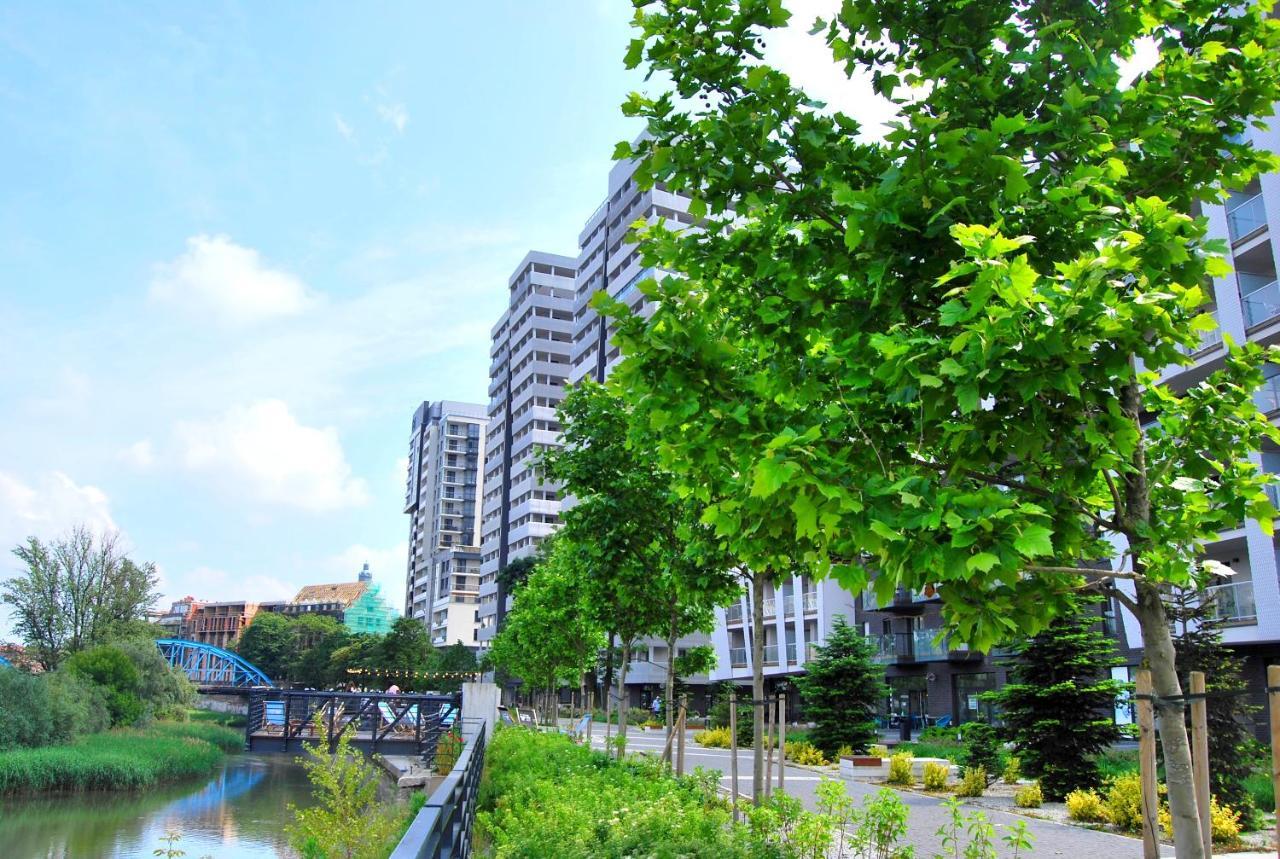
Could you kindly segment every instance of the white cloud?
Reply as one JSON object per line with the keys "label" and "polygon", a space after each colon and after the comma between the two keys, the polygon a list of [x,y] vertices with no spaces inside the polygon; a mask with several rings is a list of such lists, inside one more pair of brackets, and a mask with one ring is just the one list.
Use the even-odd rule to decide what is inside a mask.
{"label": "white cloud", "polygon": [[409,121],[409,116],[406,106],[400,102],[380,102],[374,106],[380,118],[395,128],[398,133],[403,133]]}
{"label": "white cloud", "polygon": [[186,308],[195,313],[212,315],[228,323],[249,323],[273,317],[296,315],[316,301],[302,281],[292,274],[266,265],[257,250],[237,244],[225,235],[212,236],[201,234],[187,239],[187,251],[172,261],[156,265],[150,291],[152,299]]}
{"label": "white cloud", "polygon": [[368,563],[375,582],[382,584],[384,592],[391,592],[392,597],[397,588],[402,588],[404,584],[408,549],[407,542],[401,542],[391,547],[380,549],[361,544],[354,544],[325,560],[325,568],[335,576],[334,581],[354,580],[361,570],[364,564]]}
{"label": "white cloud", "polygon": [[120,451],[119,458],[129,464],[142,469],[148,468],[155,463],[155,455],[151,439],[143,439],[132,444]]}
{"label": "white cloud", "polygon": [[194,471],[208,473],[263,502],[316,511],[327,511],[365,504],[370,498],[365,482],[353,476],[334,428],[316,428],[300,424],[283,401],[271,399],[234,407],[212,421],[178,423],[176,431],[184,465]]}
{"label": "white cloud", "polygon": [[345,140],[350,141],[354,139],[354,130],[344,119],[340,114],[335,113],[333,117],[336,129]]}
{"label": "white cloud", "polygon": [[274,576],[256,573],[244,574],[234,574],[221,569],[204,566],[198,566],[166,581],[165,600],[172,601],[190,595],[202,601],[246,600],[252,602],[261,602],[290,600],[297,594],[298,586]]}
{"label": "white cloud", "polygon": [[0,471],[0,548],[6,550],[32,536],[46,539],[62,535],[76,525],[84,525],[99,533],[117,530],[110,508],[109,498],[104,491],[94,486],[77,484],[70,476],[58,470],[43,475],[32,485],[7,472]]}

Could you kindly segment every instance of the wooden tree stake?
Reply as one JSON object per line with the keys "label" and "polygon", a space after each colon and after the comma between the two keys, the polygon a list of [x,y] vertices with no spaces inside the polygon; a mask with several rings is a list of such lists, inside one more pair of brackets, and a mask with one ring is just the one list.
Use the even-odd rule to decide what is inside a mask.
{"label": "wooden tree stake", "polygon": [[[1269,709],[1273,786],[1280,796],[1280,665],[1270,665],[1267,670],[1267,686]],[[1280,856],[1280,815],[1277,815],[1276,834],[1278,849],[1278,856]]]}
{"label": "wooden tree stake", "polygon": [[[735,690],[730,695],[731,774],[731,799],[732,813],[734,821],[738,821],[738,754],[737,731],[737,699]],[[1273,715],[1273,734],[1275,731],[1276,719]],[[1276,771],[1278,780],[1280,778],[1280,764]]]}
{"label": "wooden tree stake", "polygon": [[786,752],[785,743],[786,721],[786,702],[785,693],[779,692],[778,697],[778,714],[777,718],[779,742],[779,758],[778,789],[780,793],[785,792],[785,782]]}
{"label": "wooden tree stake", "polygon": [[1210,807],[1210,783],[1207,714],[1207,702],[1205,698],[1206,684],[1205,673],[1198,671],[1192,671],[1189,680],[1189,690],[1191,695],[1190,710],[1192,725],[1192,736],[1193,774],[1205,856],[1212,856],[1212,829]]}
{"label": "wooden tree stake", "polygon": [[1139,757],[1140,767],[1143,855],[1144,859],[1159,859],[1159,845],[1156,832],[1158,801],[1155,724],[1152,680],[1150,670],[1141,669],[1136,672],[1135,681],[1136,708],[1139,726]]}

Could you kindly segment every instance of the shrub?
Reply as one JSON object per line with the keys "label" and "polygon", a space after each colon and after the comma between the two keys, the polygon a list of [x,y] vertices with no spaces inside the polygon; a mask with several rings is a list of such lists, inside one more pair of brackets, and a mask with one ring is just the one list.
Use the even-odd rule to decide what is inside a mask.
{"label": "shrub", "polygon": [[1039,783],[1036,782],[1018,789],[1015,793],[1014,798],[1015,805],[1020,808],[1039,808],[1043,802],[1043,794]]}
{"label": "shrub", "polygon": [[400,821],[395,809],[382,806],[377,795],[379,774],[362,753],[350,747],[350,733],[343,732],[332,755],[323,743],[308,744],[303,764],[313,788],[314,805],[302,810],[290,803],[288,807],[295,820],[285,828],[291,845],[304,856],[341,856],[350,859],[379,859],[386,855],[388,843],[399,829]]}
{"label": "shrub", "polygon": [[1079,789],[1069,793],[1066,797],[1065,802],[1069,818],[1078,822],[1097,823],[1105,823],[1110,822],[1110,816],[1106,804],[1096,791]]}
{"label": "shrub", "polygon": [[923,785],[926,790],[935,791],[946,791],[950,768],[947,764],[933,762],[925,762],[923,769]]}
{"label": "shrub", "polygon": [[186,720],[188,708],[194,705],[196,698],[196,689],[183,673],[169,665],[152,640],[127,639],[114,642],[113,646],[123,652],[133,663],[138,672],[137,693],[143,704],[143,720],[157,719]]}
{"label": "shrub", "polygon": [[966,769],[980,768],[987,774],[1001,772],[999,746],[994,728],[986,723],[966,723],[963,733],[966,753],[964,762]]}
{"label": "shrub", "polygon": [[960,783],[956,789],[956,797],[982,797],[988,784],[986,769],[980,766],[967,766]]}
{"label": "shrub", "polygon": [[812,766],[825,766],[827,762],[822,752],[806,740],[800,740],[794,742],[788,741],[785,745],[785,757],[798,764]]}
{"label": "shrub", "polygon": [[888,747],[882,744],[874,744],[869,747],[868,753],[870,756],[879,757],[883,759],[890,756]]}
{"label": "shrub", "polygon": [[941,727],[931,726],[923,729],[919,736],[919,740],[927,742],[959,742],[962,730],[960,726]]}
{"label": "shrub", "polygon": [[891,784],[909,786],[914,783],[913,772],[912,772],[914,756],[908,751],[891,756],[887,781]]}
{"label": "shrub", "polygon": [[51,742],[50,735],[56,725],[50,718],[50,696],[46,681],[42,678],[16,670],[0,670],[0,751],[16,747],[28,747],[45,745]]}
{"label": "shrub", "polygon": [[718,727],[695,732],[693,736],[694,742],[706,748],[730,748],[732,738],[728,727]]}
{"label": "shrub", "polygon": [[1010,756],[1007,760],[1002,775],[1002,780],[1007,784],[1013,785],[1018,783],[1020,779],[1020,759],[1015,756]]}
{"label": "shrub", "polygon": [[[1242,829],[1240,812],[1219,803],[1217,797],[1211,797],[1210,808],[1212,842],[1228,848],[1240,847],[1240,834]],[[1171,813],[1166,805],[1162,805],[1158,813],[1159,824],[1167,837],[1172,838],[1173,833]]]}
{"label": "shrub", "polygon": [[837,760],[848,757],[852,757],[854,753],[852,747],[848,745],[843,745],[837,750],[836,757]]}
{"label": "shrub", "polygon": [[[1141,829],[1142,821],[1141,798],[1141,776],[1137,773],[1130,773],[1112,779],[1107,790],[1106,801],[1108,815],[1112,823],[1124,830],[1136,831]],[[1159,793],[1164,794],[1164,786],[1159,785]]]}
{"label": "shrub", "polygon": [[142,688],[142,678],[134,662],[124,650],[112,645],[101,645],[75,654],[65,662],[65,669],[72,674],[100,686],[105,696],[107,709],[113,726],[133,725],[144,715],[145,709],[140,693]]}
{"label": "shrub", "polygon": [[876,703],[883,700],[889,691],[883,680],[885,668],[875,662],[875,648],[870,639],[862,635],[859,629],[848,624],[843,616],[837,614],[824,644],[817,647],[816,656],[805,663],[806,671],[795,680],[803,700],[806,718],[812,721],[811,742],[825,755],[833,755],[844,744],[860,749],[865,748],[879,735],[873,716]]}

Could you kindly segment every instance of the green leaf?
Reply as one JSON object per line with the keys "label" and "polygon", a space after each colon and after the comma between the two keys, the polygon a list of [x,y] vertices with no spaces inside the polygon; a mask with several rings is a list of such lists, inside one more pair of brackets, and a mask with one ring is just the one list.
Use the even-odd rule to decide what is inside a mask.
{"label": "green leaf", "polygon": [[851,251],[856,249],[861,244],[863,237],[862,229],[855,218],[851,217],[846,220],[844,239],[845,246]]}
{"label": "green leaf", "polygon": [[967,384],[956,388],[957,403],[962,413],[970,413],[974,411],[978,408],[980,400],[978,389],[975,384]]}
{"label": "green leaf", "polygon": [[975,571],[988,572],[999,562],[999,558],[994,554],[984,551],[971,556],[966,562],[966,567],[970,572]]}
{"label": "green leaf", "polygon": [[1052,555],[1054,551],[1051,538],[1053,532],[1045,526],[1032,524],[1026,527],[1014,542],[1015,549],[1025,557],[1031,558]]}

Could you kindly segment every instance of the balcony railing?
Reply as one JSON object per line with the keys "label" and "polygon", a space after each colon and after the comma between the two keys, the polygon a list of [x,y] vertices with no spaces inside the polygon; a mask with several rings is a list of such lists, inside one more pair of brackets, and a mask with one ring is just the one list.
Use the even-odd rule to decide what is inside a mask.
{"label": "balcony railing", "polygon": [[1280,315],[1280,284],[1276,279],[1261,275],[1238,273],[1237,278],[1242,297],[1243,310],[1247,327],[1255,326]]}
{"label": "balcony railing", "polygon": [[1215,329],[1199,332],[1199,342],[1192,346],[1179,347],[1179,351],[1189,356],[1197,354],[1223,342],[1223,337],[1221,329],[1218,325],[1218,314],[1216,310],[1208,314],[1215,320]]}
{"label": "balcony railing", "polygon": [[772,597],[762,599],[762,606],[763,616],[768,617],[772,617],[776,615],[776,599]]}
{"label": "balcony railing", "polygon": [[816,592],[806,592],[802,594],[802,606],[804,614],[816,613],[818,609],[818,596]]}
{"label": "balcony railing", "polygon": [[1239,623],[1253,623],[1257,621],[1257,614],[1252,581],[1237,581],[1206,588],[1203,593],[1203,602],[1209,605],[1213,618],[1226,622]]}
{"label": "balcony railing", "polygon": [[947,646],[945,641],[935,642],[938,631],[931,629],[919,629],[910,633],[911,638],[910,642],[911,654],[917,661],[922,661],[938,659],[945,659],[947,655]]}
{"label": "balcony railing", "polygon": [[793,595],[787,594],[782,598],[783,606],[783,617],[793,617],[795,613],[795,601]]}
{"label": "balcony railing", "polygon": [[725,611],[726,619],[726,624],[735,624],[743,622],[743,609],[742,604],[738,602],[727,607]]}
{"label": "balcony railing", "polygon": [[1272,504],[1272,506],[1280,510],[1280,484],[1273,484],[1275,483],[1266,485],[1265,491]]}
{"label": "balcony railing", "polygon": [[1227,201],[1228,209],[1226,214],[1229,233],[1232,241],[1236,242],[1260,229],[1267,224],[1266,213],[1261,194],[1256,194],[1234,205],[1232,200]]}
{"label": "balcony railing", "polygon": [[763,665],[778,665],[779,649],[778,645],[765,645],[763,648]]}
{"label": "balcony railing", "polygon": [[871,636],[875,649],[873,660],[879,663],[886,663],[895,661],[897,652],[897,636],[892,633]]}
{"label": "balcony railing", "polygon": [[1268,414],[1280,410],[1280,375],[1265,378],[1262,386],[1254,393],[1254,400],[1260,411]]}
{"label": "balcony railing", "polygon": [[788,643],[785,647],[786,660],[788,664],[796,664],[798,661],[798,648],[796,643]]}
{"label": "balcony railing", "polygon": [[730,648],[729,652],[731,667],[737,668],[746,667],[748,663],[747,660],[747,650],[744,646],[739,648]]}
{"label": "balcony railing", "polygon": [[806,656],[806,661],[811,661],[817,658],[818,654],[818,645],[813,642],[807,642],[805,650]]}

